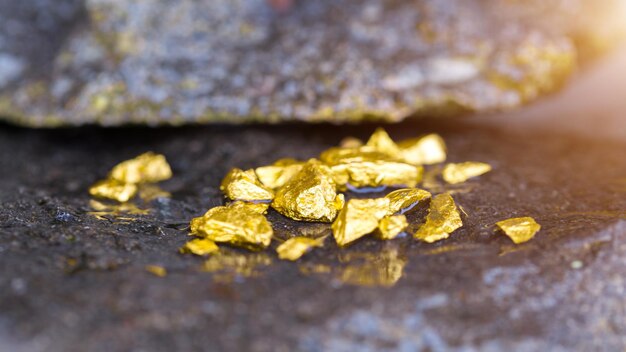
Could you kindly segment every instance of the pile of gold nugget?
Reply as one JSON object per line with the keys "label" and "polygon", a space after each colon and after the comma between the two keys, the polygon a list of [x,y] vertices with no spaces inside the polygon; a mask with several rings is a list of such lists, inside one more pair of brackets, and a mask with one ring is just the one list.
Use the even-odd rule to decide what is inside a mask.
{"label": "pile of gold nugget", "polygon": [[[190,224],[190,233],[198,238],[187,242],[180,251],[204,256],[219,251],[218,242],[257,251],[267,248],[273,239],[273,228],[265,216],[270,206],[280,214],[297,221],[330,223],[335,241],[339,247],[344,247],[369,234],[381,240],[392,240],[405,231],[409,225],[405,213],[420,203],[430,201],[428,214],[424,222],[412,236],[417,240],[431,243],[448,238],[454,231],[463,226],[458,208],[449,192],[432,196],[430,192],[415,187],[422,181],[425,165],[439,164],[446,161],[446,148],[442,137],[434,134],[395,143],[383,129],[377,129],[366,143],[354,138],[347,138],[338,146],[322,152],[318,159],[303,160],[281,159],[270,165],[248,170],[233,169],[223,179],[220,189],[231,202],[211,209],[202,216],[193,219]],[[448,183],[456,184],[491,171],[491,166],[482,162],[446,163],[440,176]],[[517,244],[531,239],[540,227],[531,217],[504,220],[495,224]],[[315,247],[321,247],[326,238],[292,237],[278,246],[276,251],[281,259],[296,260]],[[366,199],[351,199],[346,201],[343,192],[381,192],[387,188],[397,189],[382,197]]]}

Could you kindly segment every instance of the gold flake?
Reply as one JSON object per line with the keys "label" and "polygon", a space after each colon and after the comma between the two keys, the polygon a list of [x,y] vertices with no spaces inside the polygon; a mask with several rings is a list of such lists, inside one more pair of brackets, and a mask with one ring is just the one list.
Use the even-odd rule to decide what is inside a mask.
{"label": "gold flake", "polygon": [[325,237],[320,238],[316,239],[304,237],[294,237],[289,239],[280,245],[276,250],[280,259],[294,261],[300,258],[314,247],[322,247]]}
{"label": "gold flake", "polygon": [[446,159],[446,146],[442,137],[437,134],[430,134],[421,137],[403,141],[397,144],[401,150],[401,155],[406,162],[416,165],[429,165],[444,162]]}
{"label": "gold flake", "polygon": [[447,193],[443,193],[432,198],[425,224],[422,225],[414,235],[414,238],[430,243],[432,243],[449,237],[451,233],[462,226],[462,222],[460,214],[452,197]]}
{"label": "gold flake", "polygon": [[303,166],[301,171],[282,187],[277,192],[275,198],[272,203],[272,207],[280,213],[295,220],[325,222],[332,222],[335,218],[338,212],[343,206],[344,201],[343,194],[336,194],[336,186],[328,167],[314,160],[310,160]]}
{"label": "gold flake", "polygon": [[378,160],[366,161],[343,164],[331,166],[335,182],[339,185],[341,190],[345,186],[349,185],[355,188],[361,188],[385,186],[396,186],[415,187],[422,177],[423,169],[421,166],[416,166],[403,163]]}
{"label": "gold flake", "polygon": [[344,246],[374,231],[378,226],[379,221],[389,212],[389,199],[385,198],[378,198],[376,199],[352,199],[348,201],[337,217],[335,221],[332,225],[333,234],[336,241],[339,246]]}
{"label": "gold flake", "polygon": [[125,161],[115,166],[111,171],[109,177],[123,183],[129,183],[133,184],[144,183],[154,183],[166,180],[172,178],[172,172],[170,167],[163,155],[147,152],[136,157],[136,158]]}
{"label": "gold flake", "polygon": [[145,270],[151,273],[156,276],[161,277],[163,277],[167,275],[167,272],[165,268],[161,266],[155,265],[147,265],[145,268]]}
{"label": "gold flake", "polygon": [[431,193],[427,191],[421,189],[413,188],[408,188],[406,189],[400,189],[389,193],[385,196],[390,200],[389,215],[396,214],[396,213],[403,214],[411,209],[420,202],[427,199],[431,198]]}
{"label": "gold flake", "polygon": [[138,188],[135,184],[125,183],[112,179],[106,179],[98,182],[91,186],[89,190],[90,195],[95,197],[115,200],[122,203],[126,202],[133,198],[137,192]]}
{"label": "gold flake", "polygon": [[234,167],[226,176],[223,180],[220,187],[227,197],[233,200],[256,201],[269,201],[274,198],[274,194],[272,190],[267,188],[260,183],[253,169],[244,171]]}
{"label": "gold flake", "polygon": [[305,163],[294,159],[281,159],[270,165],[256,168],[255,172],[260,182],[265,186],[272,189],[276,189],[281,187],[286,183],[301,170],[304,164]]}
{"label": "gold flake", "polygon": [[236,202],[228,206],[220,206],[210,209],[204,216],[192,220],[190,226],[192,234],[218,242],[223,242],[253,250],[265,248],[270,244],[273,235],[273,231],[271,225],[267,220],[264,215],[260,214],[242,202]]}
{"label": "gold flake", "polygon": [[201,256],[203,256],[215,253],[219,251],[219,247],[212,240],[205,238],[198,238],[187,242],[183,247],[181,247],[179,251],[182,253],[189,253]]}
{"label": "gold flake", "polygon": [[405,215],[395,215],[391,216],[386,216],[380,220],[376,234],[378,238],[385,240],[390,240],[395,238],[407,228],[408,224],[407,219]]}
{"label": "gold flake", "polygon": [[463,182],[470,178],[482,175],[492,170],[492,167],[488,164],[480,162],[465,162],[461,163],[453,163],[447,164],[444,168],[442,173],[443,179],[447,182],[451,184],[455,184]]}
{"label": "gold flake", "polygon": [[518,218],[513,218],[497,222],[496,224],[515,244],[519,244],[528,241],[534,237],[536,233],[540,230],[541,226],[531,217],[522,217]]}

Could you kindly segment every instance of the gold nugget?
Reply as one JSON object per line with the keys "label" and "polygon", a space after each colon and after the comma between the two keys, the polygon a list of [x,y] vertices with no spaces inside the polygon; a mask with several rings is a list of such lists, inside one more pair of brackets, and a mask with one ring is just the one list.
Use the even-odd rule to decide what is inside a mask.
{"label": "gold nugget", "polygon": [[447,193],[443,193],[432,198],[425,224],[422,225],[414,235],[414,238],[425,242],[432,243],[449,237],[450,234],[462,226],[462,221],[456,205],[451,195]]}
{"label": "gold nugget", "polygon": [[410,210],[418,204],[418,203],[431,197],[431,193],[422,189],[412,188],[407,189],[400,189],[389,193],[385,196],[390,200],[389,215],[392,215],[397,213],[402,214]]}
{"label": "gold nugget", "polygon": [[147,271],[156,276],[160,277],[164,277],[167,275],[167,271],[164,267],[156,265],[147,265],[148,266],[145,266],[146,271]]}
{"label": "gold nugget", "polygon": [[265,186],[272,189],[276,189],[281,187],[286,183],[302,169],[304,162],[293,159],[281,159],[270,165],[256,168],[255,172],[260,182]]}
{"label": "gold nugget", "polygon": [[378,226],[379,221],[388,214],[389,204],[389,199],[385,198],[379,198],[375,199],[352,199],[348,201],[337,217],[335,221],[332,225],[333,234],[336,241],[339,246],[344,246],[364,236],[373,232]]}
{"label": "gold nugget", "polygon": [[480,162],[466,162],[462,163],[453,163],[447,164],[444,168],[442,173],[443,179],[447,182],[451,184],[455,184],[464,182],[468,179],[474,177],[479,176],[488,172],[492,170],[492,168],[489,164]]}
{"label": "gold nugget", "polygon": [[381,128],[377,128],[375,132],[371,136],[369,140],[367,141],[366,146],[371,147],[377,151],[386,154],[395,158],[399,158],[401,154],[401,151],[397,144],[394,142],[385,130]]}
{"label": "gold nugget", "polygon": [[541,226],[531,217],[522,217],[518,218],[513,218],[497,222],[496,224],[515,244],[519,244],[528,241],[534,237],[536,233],[540,230]]}
{"label": "gold nugget", "polygon": [[335,182],[334,182],[329,168],[314,160],[310,160],[303,166],[301,171],[282,187],[278,190],[271,206],[280,213],[295,220],[325,222],[332,222],[337,215],[337,212],[343,207],[344,199],[342,194],[337,194]]}
{"label": "gold nugget", "polygon": [[390,240],[395,238],[407,228],[408,224],[407,219],[405,215],[395,215],[391,216],[386,216],[380,220],[378,226],[378,230],[376,234],[378,238],[385,240]]}
{"label": "gold nugget", "polygon": [[110,173],[109,177],[124,183],[130,183],[134,184],[141,183],[154,183],[166,180],[172,178],[172,171],[164,156],[162,155],[151,152],[147,152],[136,157],[136,158],[125,161],[115,166]]}
{"label": "gold nugget", "polygon": [[180,253],[189,253],[194,254],[199,256],[203,256],[215,253],[219,251],[219,247],[212,240],[205,238],[198,238],[187,242],[184,246],[179,249]]}
{"label": "gold nugget", "polygon": [[378,160],[335,165],[331,167],[334,179],[339,186],[340,190],[346,189],[344,187],[350,186],[356,188],[376,187],[385,186],[399,186],[414,187],[421,180],[423,173],[423,168],[420,166],[416,166],[398,162],[393,162]]}
{"label": "gold nugget", "polygon": [[238,168],[233,168],[226,176],[223,180],[220,186],[220,190],[229,198],[233,200],[254,201],[270,201],[274,198],[274,194],[272,190],[267,188],[260,183],[253,169],[244,171]]}
{"label": "gold nugget", "polygon": [[442,137],[437,134],[430,134],[422,137],[406,140],[398,143],[403,159],[407,162],[416,165],[429,165],[444,162],[446,159],[446,146]]}
{"label": "gold nugget", "polygon": [[280,259],[294,261],[300,258],[314,247],[322,247],[325,238],[320,238],[316,239],[304,237],[294,237],[289,239],[276,248],[276,250]]}
{"label": "gold nugget", "polygon": [[94,197],[110,199],[115,200],[122,203],[128,201],[136,195],[138,189],[137,185],[129,183],[125,183],[112,179],[105,179],[107,180],[102,180],[90,187],[89,192]]}
{"label": "gold nugget", "polygon": [[242,202],[236,202],[228,206],[220,206],[210,209],[202,218],[196,218],[192,220],[190,226],[192,234],[218,242],[222,242],[254,250],[265,248],[270,244],[273,234],[273,230],[271,225],[263,215],[252,209]]}

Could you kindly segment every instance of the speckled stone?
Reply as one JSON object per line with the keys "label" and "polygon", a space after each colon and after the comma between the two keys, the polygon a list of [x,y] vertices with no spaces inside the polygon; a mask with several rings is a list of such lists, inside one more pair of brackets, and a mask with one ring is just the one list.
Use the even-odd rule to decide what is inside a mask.
{"label": "speckled stone", "polygon": [[290,8],[263,0],[166,1],[152,0],[129,2],[113,0],[0,0],[0,118],[27,126],[146,124],[150,125],[228,122],[330,121],[335,122],[381,121],[396,122],[409,116],[448,115],[513,108],[558,88],[575,70],[580,56],[606,46],[623,33],[623,16],[616,10],[619,0],[582,1],[578,0],[534,0],[530,1],[470,0],[355,1],[351,0],[293,1]]}

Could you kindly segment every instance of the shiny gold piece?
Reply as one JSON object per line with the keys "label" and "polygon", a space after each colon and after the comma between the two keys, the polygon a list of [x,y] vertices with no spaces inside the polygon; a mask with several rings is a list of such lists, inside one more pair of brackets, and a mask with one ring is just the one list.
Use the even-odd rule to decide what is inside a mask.
{"label": "shiny gold piece", "polygon": [[286,260],[295,261],[301,257],[313,248],[316,247],[322,247],[325,237],[316,239],[304,237],[293,237],[278,246],[276,250],[280,259]]}
{"label": "shiny gold piece", "polygon": [[109,177],[123,183],[129,183],[133,184],[144,183],[154,183],[166,180],[172,178],[172,171],[164,156],[160,154],[156,154],[152,152],[147,152],[136,157],[136,158],[125,161],[115,166],[111,171]]}
{"label": "shiny gold piece", "polygon": [[352,285],[372,287],[380,286],[385,287],[389,287],[393,286],[399,281],[403,274],[403,270],[407,261],[399,255],[397,249],[392,249],[384,248],[381,252],[373,253],[348,253],[339,259],[345,263],[345,267],[340,270],[337,277],[341,282]]}
{"label": "shiny gold piece", "polygon": [[385,198],[378,198],[376,199],[352,199],[347,202],[332,225],[333,234],[336,241],[339,246],[344,246],[372,232],[377,229],[379,221],[389,212],[389,199]]}
{"label": "shiny gold piece", "polygon": [[200,256],[204,256],[215,253],[219,251],[219,247],[215,243],[215,242],[209,239],[203,238],[198,238],[187,242],[184,246],[179,249],[180,253],[187,253],[194,254]]}
{"label": "shiny gold piece", "polygon": [[167,274],[167,272],[165,268],[161,266],[155,265],[147,265],[145,268],[146,270],[156,276],[161,277],[165,277]]}
{"label": "shiny gold piece", "polygon": [[377,128],[375,132],[371,136],[369,140],[367,141],[366,146],[370,147],[380,152],[396,158],[400,157],[401,151],[397,144],[394,142],[385,130],[381,128]]}
{"label": "shiny gold piece", "polygon": [[362,146],[363,146],[363,141],[357,138],[353,137],[344,137],[346,138],[342,139],[339,145],[342,148],[358,148]]}
{"label": "shiny gold piece", "polygon": [[389,199],[390,203],[388,215],[397,214],[395,213],[403,214],[408,211],[415,207],[418,203],[427,199],[431,198],[431,193],[427,191],[421,189],[413,188],[408,188],[406,189],[400,189],[389,193],[385,197]]}
{"label": "shiny gold piece", "polygon": [[302,168],[305,163],[294,159],[281,159],[272,164],[272,165],[260,167],[255,169],[255,172],[260,182],[266,187],[273,189],[277,189],[281,187],[296,175]]}
{"label": "shiny gold piece", "polygon": [[218,242],[223,242],[253,250],[263,249],[269,246],[273,235],[273,231],[271,225],[263,215],[252,209],[242,202],[236,202],[228,206],[220,206],[210,209],[203,217],[193,219],[190,224],[192,234]]}
{"label": "shiny gold piece", "polygon": [[271,201],[274,197],[274,192],[270,189],[262,185],[258,179],[255,172],[252,169],[244,171],[234,167],[226,176],[221,183],[220,190],[229,198],[233,200],[254,201]]}
{"label": "shiny gold piece", "polygon": [[488,172],[492,170],[492,168],[489,164],[480,162],[464,162],[462,163],[453,163],[447,164],[444,168],[442,172],[442,177],[447,183],[454,184],[465,182],[468,179],[474,177],[479,176]]}
{"label": "shiny gold piece", "polygon": [[391,216],[386,216],[380,220],[376,234],[378,238],[385,240],[390,240],[395,238],[407,228],[408,224],[407,219],[405,215],[395,215]]}
{"label": "shiny gold piece", "polygon": [[112,179],[105,179],[98,182],[91,186],[89,190],[90,195],[100,198],[104,198],[114,200],[123,203],[128,201],[134,197],[138,189],[137,185],[128,183],[123,183],[119,181]]}
{"label": "shiny gold piece", "polygon": [[539,231],[541,227],[533,218],[529,217],[521,217],[519,218],[513,218],[500,221],[496,223],[497,227],[501,229],[515,244],[518,244],[526,242],[533,238],[538,231]]}
{"label": "shiny gold piece", "polygon": [[378,161],[401,162],[402,160],[379,151],[372,147],[368,146],[363,146],[356,148],[349,148],[333,147],[326,150],[320,154],[320,161],[330,166],[337,165],[370,161]]}
{"label": "shiny gold piece", "polygon": [[310,160],[303,166],[301,171],[282,187],[278,190],[272,203],[272,207],[281,214],[286,216],[295,220],[323,222],[332,222],[335,218],[339,210],[343,207],[344,199],[343,194],[336,194],[336,186],[329,168],[314,160]]}
{"label": "shiny gold piece", "polygon": [[208,272],[215,273],[214,280],[222,282],[231,282],[238,278],[244,277],[245,278],[260,276],[260,268],[271,265],[272,259],[265,253],[240,253],[226,248],[211,256],[203,263],[202,270]]}
{"label": "shiny gold piece", "polygon": [[355,188],[360,188],[386,186],[399,186],[414,187],[421,180],[423,173],[423,168],[420,166],[416,166],[398,162],[393,162],[377,160],[375,161],[365,161],[331,166],[335,182],[338,184],[340,189],[344,189],[344,186],[350,185]]}
{"label": "shiny gold piece", "polygon": [[447,193],[443,193],[435,196],[432,198],[425,224],[422,225],[414,235],[414,238],[428,243],[432,243],[444,239],[448,238],[451,233],[462,226],[462,222],[460,214],[454,201],[451,195]]}
{"label": "shiny gold piece", "polygon": [[407,162],[414,165],[428,165],[440,163],[446,161],[446,146],[442,137],[437,134],[429,134],[421,137],[402,141],[398,144],[401,151],[402,158]]}

